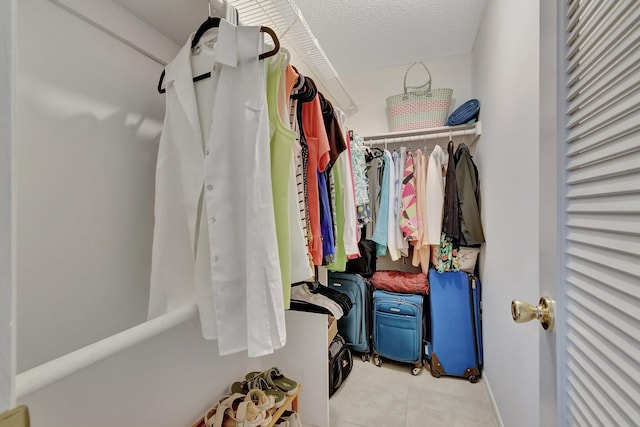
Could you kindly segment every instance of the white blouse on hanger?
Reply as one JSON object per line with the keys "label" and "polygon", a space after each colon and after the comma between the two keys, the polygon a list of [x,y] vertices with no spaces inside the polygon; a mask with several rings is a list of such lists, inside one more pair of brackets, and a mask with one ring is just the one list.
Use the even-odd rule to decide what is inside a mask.
{"label": "white blouse on hanger", "polygon": [[[200,42],[200,53],[191,54],[191,37],[166,69],[166,115],[158,153],[156,176],[155,222],[149,312],[150,318],[166,313],[186,304],[197,303],[204,338],[218,340],[219,354],[224,355],[246,350],[251,358],[271,353],[285,344],[286,338],[282,288],[277,245],[270,174],[269,125],[267,114],[264,64],[258,58],[263,42],[259,27],[237,27],[221,19],[215,44]],[[213,77],[194,84],[192,69],[205,59]],[[210,130],[200,121],[198,104],[211,105]]]}
{"label": "white blouse on hanger", "polygon": [[427,170],[426,185],[426,197],[427,201],[425,214],[426,216],[428,243],[439,247],[442,228],[444,202],[445,174],[448,159],[448,155],[440,146],[436,145],[429,158]]}

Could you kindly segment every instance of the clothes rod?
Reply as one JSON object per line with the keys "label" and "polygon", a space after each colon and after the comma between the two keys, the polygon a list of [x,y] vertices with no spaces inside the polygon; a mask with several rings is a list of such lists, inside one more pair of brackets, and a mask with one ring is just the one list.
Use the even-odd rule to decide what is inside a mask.
{"label": "clothes rod", "polygon": [[456,137],[470,135],[474,135],[474,142],[482,133],[481,121],[479,121],[472,125],[463,125],[448,127],[447,126],[423,129],[395,132],[366,136],[363,137],[364,141],[370,145],[410,142],[417,142],[435,139],[451,138]]}
{"label": "clothes rod", "polygon": [[30,394],[96,363],[187,321],[195,317],[197,310],[196,305],[189,305],[158,317],[119,333],[55,359],[16,375],[15,393],[18,400]]}
{"label": "clothes rod", "polygon": [[458,131],[446,132],[431,134],[408,136],[391,137],[379,139],[364,139],[367,144],[375,145],[397,143],[418,142],[435,139],[441,139],[453,137],[458,137],[468,135],[472,135],[476,136],[477,134],[474,129],[470,131]]}
{"label": "clothes rod", "polygon": [[108,35],[116,39],[154,61],[163,66],[167,65],[167,62],[154,54],[136,44],[99,23],[93,19],[77,10],[73,7],[64,3],[62,0],[48,0],[52,3],[71,14]]}

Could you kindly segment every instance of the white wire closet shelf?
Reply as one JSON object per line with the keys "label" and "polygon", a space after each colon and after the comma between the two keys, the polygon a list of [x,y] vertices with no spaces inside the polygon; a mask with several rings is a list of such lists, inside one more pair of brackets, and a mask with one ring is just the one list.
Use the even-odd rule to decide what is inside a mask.
{"label": "white wire closet shelf", "polygon": [[[297,66],[303,74],[310,73],[320,91],[347,115],[351,115],[357,112],[357,105],[352,97],[345,87],[334,67],[322,48],[299,9],[293,0],[228,0],[228,3],[237,9],[242,25],[265,25],[271,27],[277,34],[282,46],[288,49],[292,54],[292,64]],[[302,60],[302,64],[296,62]]]}

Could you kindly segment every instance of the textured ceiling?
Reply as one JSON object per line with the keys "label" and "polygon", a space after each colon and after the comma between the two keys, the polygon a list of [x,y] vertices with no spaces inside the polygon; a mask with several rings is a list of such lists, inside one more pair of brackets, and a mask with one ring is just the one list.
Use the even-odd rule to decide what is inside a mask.
{"label": "textured ceiling", "polygon": [[[347,75],[406,64],[418,60],[425,60],[471,52],[486,0],[293,0],[299,8],[339,75]],[[207,16],[207,0],[177,0],[169,1],[147,0],[113,0],[139,18],[160,31],[179,45],[183,45],[189,34],[194,31]]]}
{"label": "textured ceiling", "polygon": [[471,52],[486,0],[298,0],[294,0],[339,74],[346,75],[376,69],[402,65],[421,59],[430,59]]}

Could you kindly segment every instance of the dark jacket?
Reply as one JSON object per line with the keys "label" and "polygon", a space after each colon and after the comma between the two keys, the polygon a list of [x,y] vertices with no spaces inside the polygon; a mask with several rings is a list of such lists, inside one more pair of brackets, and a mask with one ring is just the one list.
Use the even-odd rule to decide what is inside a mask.
{"label": "dark jacket", "polygon": [[456,178],[460,211],[460,244],[463,246],[475,246],[479,245],[485,241],[480,214],[480,200],[479,181],[477,168],[473,161],[468,147],[464,144],[460,144],[457,149],[455,155],[455,160]]}

